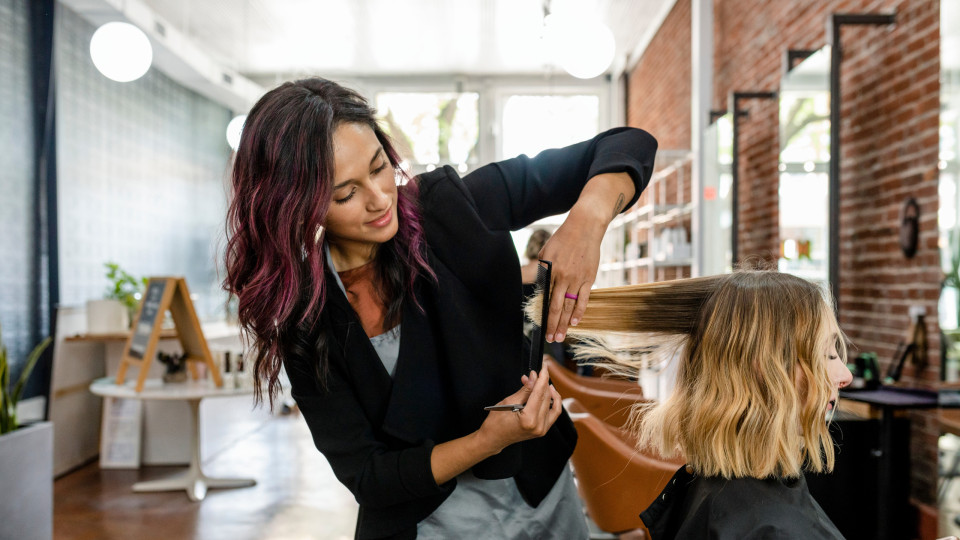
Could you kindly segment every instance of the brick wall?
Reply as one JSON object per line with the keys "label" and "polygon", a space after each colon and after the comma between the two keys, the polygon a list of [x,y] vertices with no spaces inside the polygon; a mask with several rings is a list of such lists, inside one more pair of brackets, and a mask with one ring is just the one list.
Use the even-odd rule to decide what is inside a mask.
{"label": "brick wall", "polygon": [[[937,165],[939,94],[939,0],[715,0],[714,5],[714,72],[713,109],[727,108],[727,97],[732,91],[777,90],[782,76],[782,58],[787,49],[818,49],[827,43],[826,23],[829,13],[873,13],[897,11],[897,25],[843,29],[841,157],[840,291],[841,325],[859,351],[877,351],[885,372],[908,326],[908,307],[915,305],[927,308],[928,367],[920,374],[909,365],[902,379],[905,384],[928,387],[939,380],[939,349],[937,305],[941,275],[937,247],[938,176]],[[740,103],[750,114],[740,120],[739,177],[739,245],[741,258],[775,259],[778,249],[778,104],[772,100],[747,100]],[[630,77],[628,118],[631,124],[644,127],[660,137],[662,149],[678,143],[680,130],[689,130],[689,55],[681,60],[669,55],[675,50],[689,51],[690,2],[679,1]],[[911,468],[911,496],[930,505],[935,499],[938,423],[934,412],[912,413]],[[898,247],[899,212],[907,196],[916,197],[921,207],[920,248],[915,259],[905,259]],[[660,110],[650,111],[647,103],[655,103]],[[677,77],[683,77],[687,84],[677,84]]]}
{"label": "brick wall", "polygon": [[[675,166],[676,171],[664,177],[654,190],[646,190],[636,205],[641,206],[655,203],[659,205],[690,201],[690,158],[681,158],[679,168],[673,155],[685,155],[691,146],[691,118],[690,114],[691,92],[691,0],[678,0],[628,78],[628,124],[648,131],[658,139],[659,147],[657,169]],[[690,276],[690,266],[659,266],[634,268],[629,275],[629,282],[662,281]],[[659,234],[666,227],[683,227],[690,234],[690,216],[662,223],[634,232],[638,242],[649,242],[651,236]],[[681,186],[685,190],[678,199],[678,190]]]}
{"label": "brick wall", "polygon": [[629,125],[645,129],[657,138],[660,150],[678,150],[690,148],[691,118],[690,114],[691,92],[691,0],[677,0],[673,9],[665,20],[635,68],[629,75],[627,116]]}
{"label": "brick wall", "polygon": [[[941,273],[937,246],[939,86],[939,2],[894,2],[897,12],[897,24],[889,28],[850,28],[843,32],[845,57],[842,74],[843,96],[841,136],[841,253],[840,288],[841,324],[861,350],[875,350],[882,359],[890,361],[904,336],[909,307],[915,305],[927,308],[928,368],[919,374],[908,365],[902,380],[909,385],[932,385],[939,381],[940,357],[937,319]],[[939,426],[935,412],[911,414],[912,495],[926,503],[935,502]],[[909,197],[916,197],[921,209],[920,248],[913,260],[904,258],[898,244],[901,205]]]}

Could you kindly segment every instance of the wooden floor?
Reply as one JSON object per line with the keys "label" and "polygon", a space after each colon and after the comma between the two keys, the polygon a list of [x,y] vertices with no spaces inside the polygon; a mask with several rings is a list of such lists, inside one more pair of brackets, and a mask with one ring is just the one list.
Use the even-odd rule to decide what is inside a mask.
{"label": "wooden floor", "polygon": [[54,486],[54,540],[60,540],[169,539],[226,540],[352,540],[358,507],[352,496],[335,478],[328,464],[314,446],[302,418],[297,415],[273,417],[252,431],[229,434],[231,441],[222,451],[204,460],[204,471],[211,476],[240,476],[257,478],[258,485],[248,488],[210,491],[202,502],[191,503],[184,492],[134,493],[131,488],[136,481],[160,478],[177,471],[179,467],[146,467],[139,470],[101,470],[95,462],[57,480]]}

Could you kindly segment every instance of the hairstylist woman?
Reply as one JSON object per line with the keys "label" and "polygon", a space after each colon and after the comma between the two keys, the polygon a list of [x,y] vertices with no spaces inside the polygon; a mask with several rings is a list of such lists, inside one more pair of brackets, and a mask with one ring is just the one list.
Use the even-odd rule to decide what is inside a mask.
{"label": "hairstylist woman", "polygon": [[[281,363],[289,375],[293,394],[311,430],[316,445],[360,504],[356,538],[585,538],[587,534],[566,464],[577,438],[546,371],[522,375],[521,278],[516,252],[509,233],[545,216],[570,210],[570,215],[543,250],[541,257],[554,263],[553,296],[546,332],[548,340],[562,340],[567,328],[581,317],[598,267],[600,239],[613,216],[633,202],[649,179],[657,143],[650,135],[637,129],[614,129],[577,145],[487,165],[462,178],[447,166],[404,182],[395,150],[374,119],[374,111],[359,94],[330,81],[317,78],[285,83],[263,96],[248,114],[232,172],[233,196],[228,213],[225,288],[238,297],[240,322],[254,343],[259,399],[263,383],[271,402],[277,391]],[[526,403],[521,412],[484,412],[484,406],[496,403]]]}

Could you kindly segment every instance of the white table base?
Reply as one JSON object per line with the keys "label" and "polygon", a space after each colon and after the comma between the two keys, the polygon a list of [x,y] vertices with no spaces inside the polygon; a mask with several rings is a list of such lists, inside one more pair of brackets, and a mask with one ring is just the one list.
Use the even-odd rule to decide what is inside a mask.
{"label": "white table base", "polygon": [[185,490],[191,501],[200,501],[204,499],[209,488],[221,488],[226,489],[248,487],[256,485],[256,480],[249,478],[215,478],[209,477],[202,471],[200,455],[200,434],[199,411],[200,399],[187,399],[193,420],[191,461],[188,470],[163,479],[138,482],[132,487],[135,492],[151,492]]}

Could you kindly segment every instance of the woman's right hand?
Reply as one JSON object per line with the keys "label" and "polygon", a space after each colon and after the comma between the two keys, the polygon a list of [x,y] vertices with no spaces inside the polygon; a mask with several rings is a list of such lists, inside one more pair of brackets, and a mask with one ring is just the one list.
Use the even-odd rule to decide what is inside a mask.
{"label": "woman's right hand", "polygon": [[489,445],[494,452],[498,452],[509,445],[526,440],[543,437],[561,414],[562,408],[561,397],[554,387],[549,384],[548,367],[546,363],[539,374],[533,371],[521,378],[522,388],[497,404],[524,404],[524,408],[518,412],[502,411],[491,411],[479,429],[478,434],[485,443]]}

